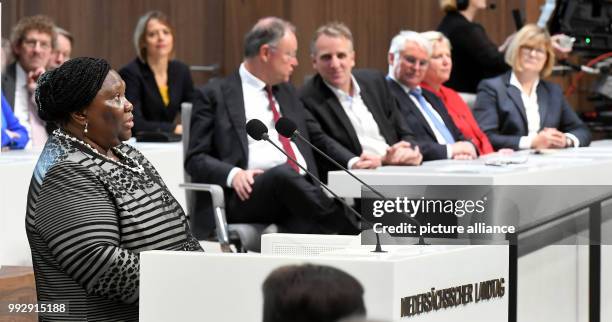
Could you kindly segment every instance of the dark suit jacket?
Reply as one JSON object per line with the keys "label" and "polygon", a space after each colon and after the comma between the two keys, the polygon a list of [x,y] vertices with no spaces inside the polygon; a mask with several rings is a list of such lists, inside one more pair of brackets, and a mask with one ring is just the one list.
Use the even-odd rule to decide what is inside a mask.
{"label": "dark suit jacket", "polygon": [[14,111],[15,100],[16,74],[16,66],[17,62],[7,65],[5,71],[2,76],[2,91],[6,99],[10,105],[12,110]]}
{"label": "dark suit jacket", "polygon": [[[419,109],[400,85],[395,81],[391,79],[387,79],[391,92],[396,99],[401,113],[416,136],[417,143],[420,147],[423,155],[423,160],[427,160],[447,159],[447,150],[446,146],[438,143],[434,133]],[[443,103],[434,93],[423,89],[422,92],[424,97],[438,113],[456,141],[466,141],[465,137],[461,133],[452,120]]]}
{"label": "dark suit jacket", "polygon": [[[233,167],[248,168],[248,144],[246,128],[245,106],[243,100],[241,80],[238,71],[221,80],[210,83],[202,89],[196,90],[192,117],[189,147],[185,161],[185,167],[195,182],[212,183],[226,187],[227,176]],[[311,115],[304,109],[291,84],[285,83],[273,87],[275,97],[279,104],[282,115],[294,121],[297,126],[297,130],[317,147],[330,155],[339,163],[346,163],[354,155],[322,132],[317,122],[313,120]],[[296,140],[296,145],[306,161],[309,171],[317,175],[318,173],[312,149],[300,140]]]}
{"label": "dark suit jacket", "polygon": [[182,102],[192,102],[194,89],[189,67],[181,62],[174,60],[170,61],[168,65],[168,79],[167,81],[170,101],[168,106],[164,105],[162,98],[156,83],[154,74],[147,64],[137,58],[122,68],[119,72],[126,84],[126,97],[134,106],[134,126],[132,130],[134,134],[140,131],[155,131],[172,132],[176,125],[175,121],[180,110],[180,106]]}
{"label": "dark suit jacket", "polygon": [[[511,71],[499,76],[482,81],[478,88],[478,93],[473,112],[482,130],[486,133],[495,149],[506,148],[518,149],[520,137],[528,134],[527,118],[519,89],[510,84]],[[579,139],[581,146],[589,146],[591,139],[591,134],[587,127],[579,118],[564,98],[561,88],[556,84],[544,80],[540,80],[536,89],[538,100],[540,119],[540,129],[547,127],[555,128],[564,133],[571,133]]]}
{"label": "dark suit jacket", "polygon": [[[361,155],[362,147],[354,128],[342,106],[334,93],[324,82],[321,76],[317,74],[303,85],[300,92],[301,99],[305,106],[319,123],[323,131],[357,156]],[[414,135],[402,117],[396,105],[395,99],[391,96],[383,74],[373,70],[355,70],[353,74],[361,90],[361,97],[371,113],[379,128],[380,133],[390,146],[402,140],[415,143]],[[329,171],[338,170],[335,166],[325,159],[317,157],[317,162],[322,175]]]}
{"label": "dark suit jacket", "polygon": [[450,39],[452,47],[452,54],[453,66],[450,78],[445,85],[459,92],[464,92],[475,93],[478,84],[482,79],[500,75],[511,68],[505,62],[504,53],[498,51],[498,46],[493,43],[487,35],[485,30],[480,24],[469,21],[457,11],[453,11],[446,14],[437,29]]}

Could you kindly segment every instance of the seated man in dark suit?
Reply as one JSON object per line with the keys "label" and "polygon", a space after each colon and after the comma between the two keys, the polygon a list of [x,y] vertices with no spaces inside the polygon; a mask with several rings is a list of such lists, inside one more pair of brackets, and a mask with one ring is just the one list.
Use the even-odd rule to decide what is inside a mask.
{"label": "seated man in dark suit", "polygon": [[[354,155],[324,134],[314,121],[306,122],[309,117],[291,85],[287,83],[298,61],[296,57],[297,43],[294,26],[278,18],[270,17],[260,20],[245,37],[244,60],[239,69],[228,77],[211,83],[201,90],[196,90],[191,125],[191,138],[184,166],[195,182],[212,183],[226,187],[227,213],[229,222],[277,223],[290,232],[303,233],[356,233],[354,225],[349,221],[344,208],[325,195],[317,184],[284,155],[267,142],[254,140],[246,135],[246,122],[252,119],[258,119],[268,126],[270,138],[316,175],[317,169],[311,148],[302,142],[294,143],[285,138],[281,138],[274,129],[274,123],[281,115],[294,121],[299,131],[317,146],[340,162],[347,162]],[[196,212],[202,212],[205,206],[199,197],[196,201]]]}
{"label": "seated man in dark suit", "polygon": [[425,160],[450,159],[472,159],[477,157],[476,149],[472,143],[465,140],[463,136],[452,120],[441,100],[433,93],[422,89],[419,85],[425,76],[431,53],[431,44],[418,33],[411,31],[402,31],[393,38],[389,51],[389,74],[387,80],[390,86],[390,90],[397,100],[402,114],[408,123],[410,128],[415,134]]}
{"label": "seated man in dark suit", "polygon": [[[418,165],[423,160],[418,147],[410,145],[414,138],[408,126],[399,113],[394,99],[390,94],[382,73],[371,70],[352,71],[355,64],[355,58],[351,32],[343,23],[330,23],[319,28],[316,32],[311,45],[311,57],[317,74],[304,85],[299,94],[305,106],[320,123],[322,130],[359,157],[351,158],[348,168],[375,168],[383,164],[408,165]],[[319,170],[324,173],[330,170],[337,170],[331,163],[321,159]]]}

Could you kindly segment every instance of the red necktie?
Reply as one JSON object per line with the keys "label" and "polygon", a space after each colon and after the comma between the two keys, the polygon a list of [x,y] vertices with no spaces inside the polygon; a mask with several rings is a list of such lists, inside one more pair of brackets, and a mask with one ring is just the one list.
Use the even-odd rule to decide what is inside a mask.
{"label": "red necktie", "polygon": [[[270,108],[273,114],[273,119],[275,123],[280,119],[280,115],[275,103],[271,87],[266,85],[265,91],[266,90],[268,97]],[[290,143],[289,139],[279,134],[278,136],[283,148],[288,155],[292,158],[297,160],[295,153]],[[288,159],[287,162],[295,171],[299,173],[299,169],[297,165],[292,161]]]}

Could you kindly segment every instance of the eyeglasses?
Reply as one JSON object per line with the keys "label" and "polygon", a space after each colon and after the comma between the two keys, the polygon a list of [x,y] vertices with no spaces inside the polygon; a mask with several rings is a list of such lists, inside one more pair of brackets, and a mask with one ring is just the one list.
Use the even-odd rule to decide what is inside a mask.
{"label": "eyeglasses", "polygon": [[537,55],[541,56],[546,54],[546,49],[541,47],[534,47],[526,45],[524,45],[520,47],[523,52],[527,54],[531,54],[533,52]]}
{"label": "eyeglasses", "polygon": [[23,41],[23,45],[30,49],[32,49],[36,47],[37,45],[40,46],[41,49],[50,49],[51,47],[51,43],[47,41],[40,40],[34,39],[26,39]]}
{"label": "eyeglasses", "polygon": [[429,61],[427,60],[418,60],[416,57],[408,55],[402,57],[406,62],[411,64],[413,65],[417,65],[418,62],[418,66],[422,67],[426,67],[428,65]]}

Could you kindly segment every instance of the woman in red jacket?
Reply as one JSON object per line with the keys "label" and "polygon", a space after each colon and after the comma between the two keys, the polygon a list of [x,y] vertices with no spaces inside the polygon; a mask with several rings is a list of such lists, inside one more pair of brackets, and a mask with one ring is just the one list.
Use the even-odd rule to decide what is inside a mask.
{"label": "woman in red jacket", "polygon": [[455,90],[441,85],[449,79],[452,67],[452,63],[450,51],[450,42],[442,33],[435,31],[429,31],[421,34],[432,43],[432,53],[426,75],[421,86],[426,89],[434,93],[442,100],[454,122],[459,129],[463,134],[467,138],[477,147],[480,156],[494,151],[488,138],[480,128],[473,115],[469,107],[463,100]]}

